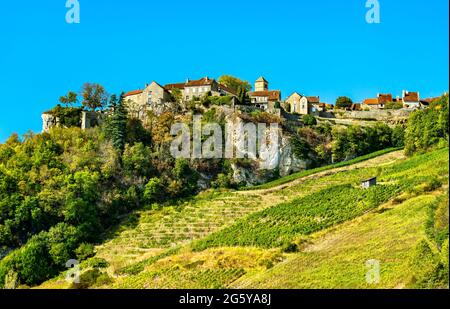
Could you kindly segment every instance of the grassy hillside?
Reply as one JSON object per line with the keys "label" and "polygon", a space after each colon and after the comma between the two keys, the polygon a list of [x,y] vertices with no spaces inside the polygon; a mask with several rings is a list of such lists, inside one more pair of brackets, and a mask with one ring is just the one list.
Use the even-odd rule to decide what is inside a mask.
{"label": "grassy hillside", "polygon": [[[123,224],[119,230],[109,231],[109,240],[96,248],[96,256],[83,263],[82,287],[103,288],[217,288],[240,287],[303,288],[346,288],[432,286],[443,284],[442,271],[446,264],[440,252],[448,236],[448,200],[442,199],[448,189],[448,148],[406,158],[399,150],[357,163],[307,175],[265,188],[251,191],[210,191],[176,205],[162,209],[150,209],[137,212]],[[365,281],[367,259],[379,259],[381,266],[381,282],[371,287]],[[43,284],[41,288],[66,288],[72,286],[64,281],[65,273]],[[368,190],[359,189],[360,181],[372,176],[378,176],[379,185]]]}

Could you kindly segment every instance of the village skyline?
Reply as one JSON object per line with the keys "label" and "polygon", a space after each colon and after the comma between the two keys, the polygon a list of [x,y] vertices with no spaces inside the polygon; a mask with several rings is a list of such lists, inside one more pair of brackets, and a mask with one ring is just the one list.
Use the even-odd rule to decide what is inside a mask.
{"label": "village skyline", "polygon": [[[448,1],[381,1],[381,23],[367,24],[365,1],[347,1],[343,4],[332,1],[283,1],[279,3],[264,1],[232,2],[228,7],[202,1],[191,5],[174,1],[179,9],[171,11],[169,3],[139,3],[138,9],[118,3],[103,5],[96,1],[80,2],[81,18],[79,24],[68,24],[65,18],[67,11],[64,0],[59,4],[36,1],[22,8],[16,3],[7,3],[4,11],[12,12],[0,19],[2,36],[7,44],[0,50],[0,88],[4,110],[0,117],[0,141],[5,141],[11,133],[39,132],[41,127],[40,114],[57,103],[59,97],[71,90],[77,90],[86,82],[100,83],[110,93],[118,94],[140,88],[154,80],[164,85],[183,81],[187,78],[197,80],[205,76],[217,78],[224,74],[236,76],[253,84],[259,76],[264,76],[274,89],[280,89],[283,99],[295,92],[309,96],[320,96],[321,101],[332,104],[338,96],[347,96],[357,102],[376,97],[377,93],[401,96],[403,90],[419,92],[421,98],[437,97],[448,90]],[[264,16],[268,11],[272,12],[270,23],[262,22],[259,16]],[[165,16],[148,12],[172,11],[169,19]],[[404,19],[422,21],[415,23],[405,23]]]}

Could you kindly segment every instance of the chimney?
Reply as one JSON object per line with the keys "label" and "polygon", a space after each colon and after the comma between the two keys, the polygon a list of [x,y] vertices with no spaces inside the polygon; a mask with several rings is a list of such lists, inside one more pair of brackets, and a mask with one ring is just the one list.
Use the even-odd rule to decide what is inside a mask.
{"label": "chimney", "polygon": [[186,82],[186,84],[190,82],[189,78],[187,78],[185,84]]}
{"label": "chimney", "polygon": [[379,98],[380,97],[380,93],[377,93],[377,98]]}
{"label": "chimney", "polygon": [[406,98],[405,97],[407,93],[407,92],[408,91],[404,90],[402,92],[402,98]]}
{"label": "chimney", "polygon": [[421,93],[417,92],[417,100],[420,101],[420,94]]}

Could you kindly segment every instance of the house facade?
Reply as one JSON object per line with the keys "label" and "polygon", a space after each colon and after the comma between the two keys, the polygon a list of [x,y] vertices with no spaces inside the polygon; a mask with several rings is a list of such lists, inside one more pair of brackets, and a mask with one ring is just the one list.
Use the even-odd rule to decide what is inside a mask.
{"label": "house facade", "polygon": [[124,103],[127,109],[131,116],[141,119],[145,119],[148,111],[151,110],[156,110],[167,103],[172,101],[172,97],[170,93],[164,87],[157,83],[158,82],[153,81],[152,83],[146,85],[146,87],[142,90],[136,90],[129,92],[124,95]]}
{"label": "house facade", "polygon": [[403,107],[406,108],[419,108],[421,107],[420,98],[419,92],[411,92],[404,90],[402,92],[402,97]]}
{"label": "house facade", "polygon": [[222,85],[215,80],[208,77],[203,78],[198,80],[192,80],[194,81],[187,80],[184,85],[183,92],[183,98],[186,102],[194,98],[199,98],[209,93],[213,96],[224,96],[228,95],[235,96],[236,94],[226,86]]}
{"label": "house facade", "polygon": [[277,102],[281,102],[281,90],[269,90],[269,85],[268,81],[263,78],[265,77],[259,77],[255,82],[255,91],[248,93],[252,104],[254,104],[254,106],[263,110],[267,110],[269,106],[273,106]]}
{"label": "house facade", "polygon": [[295,92],[284,101],[290,106],[290,112],[295,114],[306,115],[313,115],[325,110],[325,103],[320,103],[320,98],[317,96],[303,96],[296,92]]}
{"label": "house facade", "polygon": [[392,94],[377,94],[377,98],[369,98],[364,100],[361,106],[366,109],[383,109],[385,108],[387,103],[391,102],[395,102],[394,101]]}
{"label": "house facade", "polygon": [[216,80],[208,77],[205,77],[201,79],[192,81],[188,80],[184,83],[180,83],[170,84],[163,86],[154,81],[146,86],[144,89],[131,91],[125,94],[124,98],[124,102],[131,116],[141,119],[145,119],[149,110],[159,113],[169,105],[175,103],[176,100],[173,94],[177,88],[180,92],[182,101],[188,101],[194,98],[199,98],[207,94],[214,96],[222,96],[229,95],[236,96],[233,91],[217,82]]}

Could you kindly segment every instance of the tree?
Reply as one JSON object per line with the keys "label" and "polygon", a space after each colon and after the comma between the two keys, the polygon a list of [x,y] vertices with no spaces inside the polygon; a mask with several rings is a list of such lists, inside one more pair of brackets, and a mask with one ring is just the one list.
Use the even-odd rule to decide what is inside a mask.
{"label": "tree", "polygon": [[109,108],[113,110],[117,107],[118,101],[116,94],[112,94],[110,97],[109,104]]}
{"label": "tree", "polygon": [[116,149],[122,152],[124,149],[126,141],[127,120],[128,118],[126,109],[124,105],[123,100],[124,94],[122,93],[120,97],[117,105],[114,109],[112,114],[108,120],[106,126],[106,134],[113,144]]}
{"label": "tree", "polygon": [[83,98],[82,105],[94,111],[98,108],[103,108],[107,102],[108,96],[103,86],[99,84],[85,83],[82,89],[82,96]]}
{"label": "tree", "polygon": [[218,82],[224,85],[232,90],[237,93],[242,89],[247,90],[245,91],[250,91],[252,88],[251,84],[247,81],[244,81],[236,77],[229,75],[222,75],[218,80]]}
{"label": "tree", "polygon": [[251,101],[246,89],[243,88],[240,88],[239,92],[238,90],[238,99],[241,104],[245,105],[249,105],[251,102]]}
{"label": "tree", "polygon": [[341,96],[336,99],[336,107],[341,109],[350,108],[352,106],[353,102],[351,98],[345,96]]}
{"label": "tree", "polygon": [[59,99],[60,102],[68,107],[74,105],[78,102],[77,94],[75,92],[71,91],[69,91],[65,96],[61,96]]}
{"label": "tree", "polygon": [[183,97],[183,95],[180,89],[176,88],[173,88],[171,93],[172,98],[174,102],[181,102]]}

